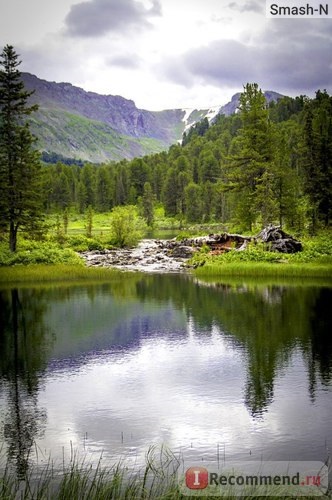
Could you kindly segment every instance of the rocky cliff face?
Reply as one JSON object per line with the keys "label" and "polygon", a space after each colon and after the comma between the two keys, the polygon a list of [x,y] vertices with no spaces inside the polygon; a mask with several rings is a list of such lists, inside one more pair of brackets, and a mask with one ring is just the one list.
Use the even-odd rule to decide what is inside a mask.
{"label": "rocky cliff face", "polygon": [[[42,80],[28,73],[22,73],[22,78],[26,89],[35,92],[30,98],[31,102],[39,104],[39,110],[31,118],[31,130],[39,139],[38,145],[40,150],[61,155],[66,157],[95,162],[100,162],[125,158],[131,158],[164,150],[181,139],[184,131],[190,126],[206,117],[211,121],[218,113],[231,114],[235,112],[240,94],[236,94],[228,104],[220,108],[196,110],[178,109],[155,112],[138,109],[133,101],[120,96],[102,95],[92,92],[87,92],[68,83],[58,83]],[[271,93],[270,98],[275,100],[281,96],[276,93]]]}
{"label": "rocky cliff face", "polygon": [[23,73],[22,75],[25,86],[28,90],[36,90],[31,98],[32,102],[39,104],[41,112],[57,109],[108,125],[118,133],[133,137],[146,137],[159,139],[166,142],[175,142],[179,137],[179,133],[175,130],[179,125],[185,114],[184,110],[179,109],[156,112],[138,109],[133,100],[128,100],[120,96],[102,95],[92,92],[87,92],[68,83],[60,83],[48,82],[28,73]]}

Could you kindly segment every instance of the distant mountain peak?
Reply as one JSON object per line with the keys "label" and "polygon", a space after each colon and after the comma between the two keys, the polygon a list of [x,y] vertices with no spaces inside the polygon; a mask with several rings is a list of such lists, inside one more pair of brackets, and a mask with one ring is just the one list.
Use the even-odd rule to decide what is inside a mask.
{"label": "distant mountain peak", "polygon": [[[171,145],[181,141],[183,133],[206,117],[211,123],[219,113],[229,115],[235,112],[238,105],[240,93],[235,94],[229,103],[223,106],[218,106],[202,109],[172,109],[155,112],[137,108],[134,101],[118,95],[103,95],[77,87],[68,82],[49,82],[29,73],[21,73],[27,91],[35,90],[30,102],[39,104],[39,109],[31,118],[31,131],[39,138],[39,148],[48,153],[55,153],[66,157],[97,162],[140,156],[166,150]],[[267,101],[276,100],[282,96],[274,91],[266,91]]]}

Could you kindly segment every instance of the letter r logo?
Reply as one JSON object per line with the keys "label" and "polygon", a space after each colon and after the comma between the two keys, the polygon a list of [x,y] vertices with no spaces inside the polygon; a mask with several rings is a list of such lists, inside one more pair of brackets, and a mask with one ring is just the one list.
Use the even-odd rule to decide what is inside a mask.
{"label": "letter r logo", "polygon": [[185,475],[186,481],[186,486],[190,489],[205,489],[208,485],[208,471],[206,468],[202,467],[192,467],[187,470]]}

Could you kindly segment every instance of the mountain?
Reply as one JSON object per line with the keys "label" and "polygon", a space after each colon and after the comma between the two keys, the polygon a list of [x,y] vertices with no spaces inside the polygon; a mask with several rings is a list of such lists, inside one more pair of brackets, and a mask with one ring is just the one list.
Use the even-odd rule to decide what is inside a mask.
{"label": "mountain", "polygon": [[[240,94],[236,94],[228,104],[208,109],[175,109],[156,112],[138,109],[133,101],[120,96],[102,95],[92,92],[88,92],[69,83],[48,82],[28,73],[21,73],[26,90],[35,92],[30,98],[30,103],[37,103],[40,107],[30,118],[30,127],[32,132],[38,139],[39,149],[48,153],[84,161],[99,162],[141,156],[166,150],[171,145],[181,140],[184,131],[205,117],[211,122],[218,113],[231,114],[235,112]],[[269,98],[276,100],[282,96],[274,92],[269,92]]]}
{"label": "mountain", "polygon": [[[240,92],[233,95],[233,96],[230,102],[225,105],[220,107],[219,114],[224,114],[227,116],[232,114],[236,112],[239,105],[239,101],[241,93]],[[264,91],[264,95],[268,103],[279,100],[280,98],[284,97],[284,96],[276,92],[272,91]]]}

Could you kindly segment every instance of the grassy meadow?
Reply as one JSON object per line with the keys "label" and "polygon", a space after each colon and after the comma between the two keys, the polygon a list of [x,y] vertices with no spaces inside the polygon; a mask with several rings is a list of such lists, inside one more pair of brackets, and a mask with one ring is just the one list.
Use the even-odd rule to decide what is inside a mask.
{"label": "grassy meadow", "polygon": [[[116,247],[117,243],[112,226],[112,213],[91,213],[89,218],[88,214],[69,213],[66,221],[62,215],[53,214],[48,216],[46,220],[47,231],[40,237],[32,239],[21,234],[18,239],[18,250],[14,253],[9,252],[7,240],[0,240],[0,283],[13,282],[42,282],[59,280],[63,281],[84,280],[108,280],[118,271],[102,268],[87,268],[78,252],[90,250],[102,250]],[[319,278],[332,282],[332,235],[330,231],[323,231],[315,237],[297,237],[303,242],[303,251],[296,254],[282,254],[268,251],[260,244],[252,245],[244,252],[229,252],[218,255],[211,254],[205,246],[188,262],[198,277],[260,277]],[[130,232],[135,235],[132,245],[134,246],[140,238],[147,236],[157,238],[171,238],[177,235],[177,239],[190,236],[221,232],[225,232],[226,228],[219,224],[186,226],[183,221],[177,218],[165,217],[162,206],[156,208],[153,228],[148,228],[140,216],[137,207],[133,207],[135,222],[135,227]]]}

